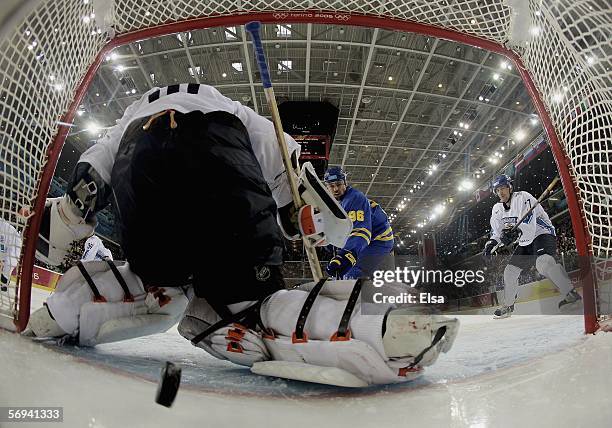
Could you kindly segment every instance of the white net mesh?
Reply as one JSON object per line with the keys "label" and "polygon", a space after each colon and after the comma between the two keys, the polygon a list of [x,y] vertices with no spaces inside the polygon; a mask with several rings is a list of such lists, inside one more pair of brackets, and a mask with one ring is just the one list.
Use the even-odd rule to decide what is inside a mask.
{"label": "white net mesh", "polygon": [[[556,159],[560,163],[568,162],[591,240],[593,254],[602,261],[612,257],[612,190],[612,176],[610,170],[612,105],[610,67],[611,14],[608,1],[562,0],[551,2],[517,0],[512,2],[523,6],[523,11],[507,7],[508,1],[456,0],[441,1],[371,0],[234,1],[220,0],[156,0],[144,2],[140,0],[42,0],[17,25],[2,31],[5,37],[0,43],[0,136],[0,179],[2,190],[0,197],[1,218],[23,233],[25,224],[19,221],[17,214],[20,207],[32,207],[37,195],[39,181],[45,168],[47,150],[61,127],[60,120],[71,120],[71,115],[66,116],[81,81],[106,42],[105,25],[113,26],[115,36],[148,28],[196,18],[243,15],[261,12],[275,12],[274,17],[289,22],[293,14],[306,11],[313,22],[323,10],[333,17],[340,13],[350,13],[432,25],[514,47],[540,93],[568,159]],[[15,286],[0,298],[0,325],[8,326],[15,317]],[[513,13],[522,13],[521,22],[530,22],[528,44],[511,43]],[[609,264],[598,263],[598,276],[603,279],[611,274]],[[24,280],[24,287],[28,287],[30,281]],[[197,25],[206,26],[206,20]]]}

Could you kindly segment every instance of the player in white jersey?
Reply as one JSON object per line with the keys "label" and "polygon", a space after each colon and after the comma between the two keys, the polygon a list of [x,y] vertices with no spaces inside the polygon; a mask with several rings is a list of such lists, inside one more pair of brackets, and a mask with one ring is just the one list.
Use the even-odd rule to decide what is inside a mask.
{"label": "player in white jersey", "polygon": [[86,241],[84,247],[84,251],[81,257],[82,262],[88,261],[99,260],[113,260],[112,254],[110,250],[104,246],[104,244],[101,239],[97,235],[93,235]]}
{"label": "player in white jersey", "polygon": [[11,276],[11,273],[17,265],[18,263],[21,251],[22,241],[21,237],[15,228],[9,223],[2,219],[0,219],[0,291],[7,291]]}
{"label": "player in white jersey", "polygon": [[[581,296],[574,290],[565,269],[555,259],[557,248],[555,229],[547,214],[542,207],[530,193],[523,191],[513,191],[511,180],[506,174],[496,178],[492,188],[501,201],[493,205],[491,219],[491,236],[485,245],[483,255],[490,259],[492,251],[499,242],[509,246],[518,239],[518,244],[513,255],[504,271],[504,304],[495,311],[495,318],[505,318],[510,316],[514,310],[514,304],[518,294],[519,277],[522,270],[535,266],[539,273],[551,280],[565,298],[559,304],[560,308],[567,304],[581,300]],[[512,229],[523,216],[534,206],[536,206],[513,232]]]}
{"label": "player in white jersey", "polygon": [[[152,89],[130,106],[114,128],[80,157],[66,195],[47,203],[36,254],[50,264],[60,264],[72,241],[92,235],[96,214],[113,198],[122,245],[128,263],[81,262],[65,273],[44,307],[31,314],[29,327],[36,336],[73,336],[82,345],[93,345],[165,331],[182,318],[178,332],[214,356],[248,366],[267,360],[309,363],[320,373],[321,366],[347,370],[367,384],[405,381],[449,349],[457,331],[457,323],[440,316],[404,316],[388,307],[377,316],[362,316],[356,305],[360,285],[355,281],[319,284],[320,297],[301,290],[286,290],[280,270],[283,243],[280,232],[289,238],[312,237],[318,242],[343,247],[352,228],[350,219],[317,177],[310,163],[303,165],[299,179],[299,195],[311,205],[295,209],[272,122],[207,85],[184,84]],[[285,135],[292,161],[297,165],[299,146],[289,135]],[[303,380],[312,380],[312,370],[304,370]],[[300,315],[308,307],[311,317]],[[286,328],[296,324],[294,334]],[[283,375],[280,367],[271,371]]]}

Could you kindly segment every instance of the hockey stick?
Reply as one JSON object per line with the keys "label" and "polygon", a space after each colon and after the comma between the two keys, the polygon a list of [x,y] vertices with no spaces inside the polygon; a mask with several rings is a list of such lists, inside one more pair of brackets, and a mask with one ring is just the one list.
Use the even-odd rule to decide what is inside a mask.
{"label": "hockey stick", "polygon": [[[533,205],[517,222],[510,230],[510,232],[514,232],[520,225],[529,214],[549,196],[549,194],[556,185],[561,178],[557,175],[553,180],[543,192],[537,200],[536,204]],[[493,254],[500,248],[504,246],[504,245],[501,241],[491,250],[491,254]]]}
{"label": "hockey stick", "polygon": [[[294,204],[297,209],[301,208],[304,204],[299,194],[297,183],[295,177],[291,172],[295,172],[297,176],[300,172],[294,169],[288,152],[283,130],[266,59],[261,40],[260,33],[261,23],[258,21],[253,21],[245,24],[245,29],[250,33],[253,43],[255,58],[260,71],[262,83],[274,126],[276,135],[284,165],[287,172],[287,176],[291,191]],[[319,281],[323,276],[316,251],[314,247],[308,239],[304,239],[304,243],[311,270],[315,281]]]}

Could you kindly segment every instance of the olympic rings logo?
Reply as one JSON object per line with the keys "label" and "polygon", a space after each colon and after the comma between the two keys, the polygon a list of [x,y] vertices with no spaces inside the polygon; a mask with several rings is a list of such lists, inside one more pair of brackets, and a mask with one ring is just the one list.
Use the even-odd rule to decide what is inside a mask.
{"label": "olympic rings logo", "polygon": [[348,21],[350,19],[350,15],[344,14],[336,14],[335,13],[334,18],[340,21]]}

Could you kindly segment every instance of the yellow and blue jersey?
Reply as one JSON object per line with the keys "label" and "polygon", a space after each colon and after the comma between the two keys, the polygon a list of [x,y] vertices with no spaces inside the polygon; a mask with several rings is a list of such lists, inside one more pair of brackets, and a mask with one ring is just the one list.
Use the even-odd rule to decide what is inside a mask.
{"label": "yellow and blue jersey", "polygon": [[353,224],[353,229],[345,246],[344,249],[351,251],[357,258],[367,248],[367,253],[376,254],[387,254],[393,249],[394,241],[393,232],[387,215],[380,205],[373,201],[371,201],[361,192],[349,186],[346,191],[340,202],[342,207],[347,213]]}

